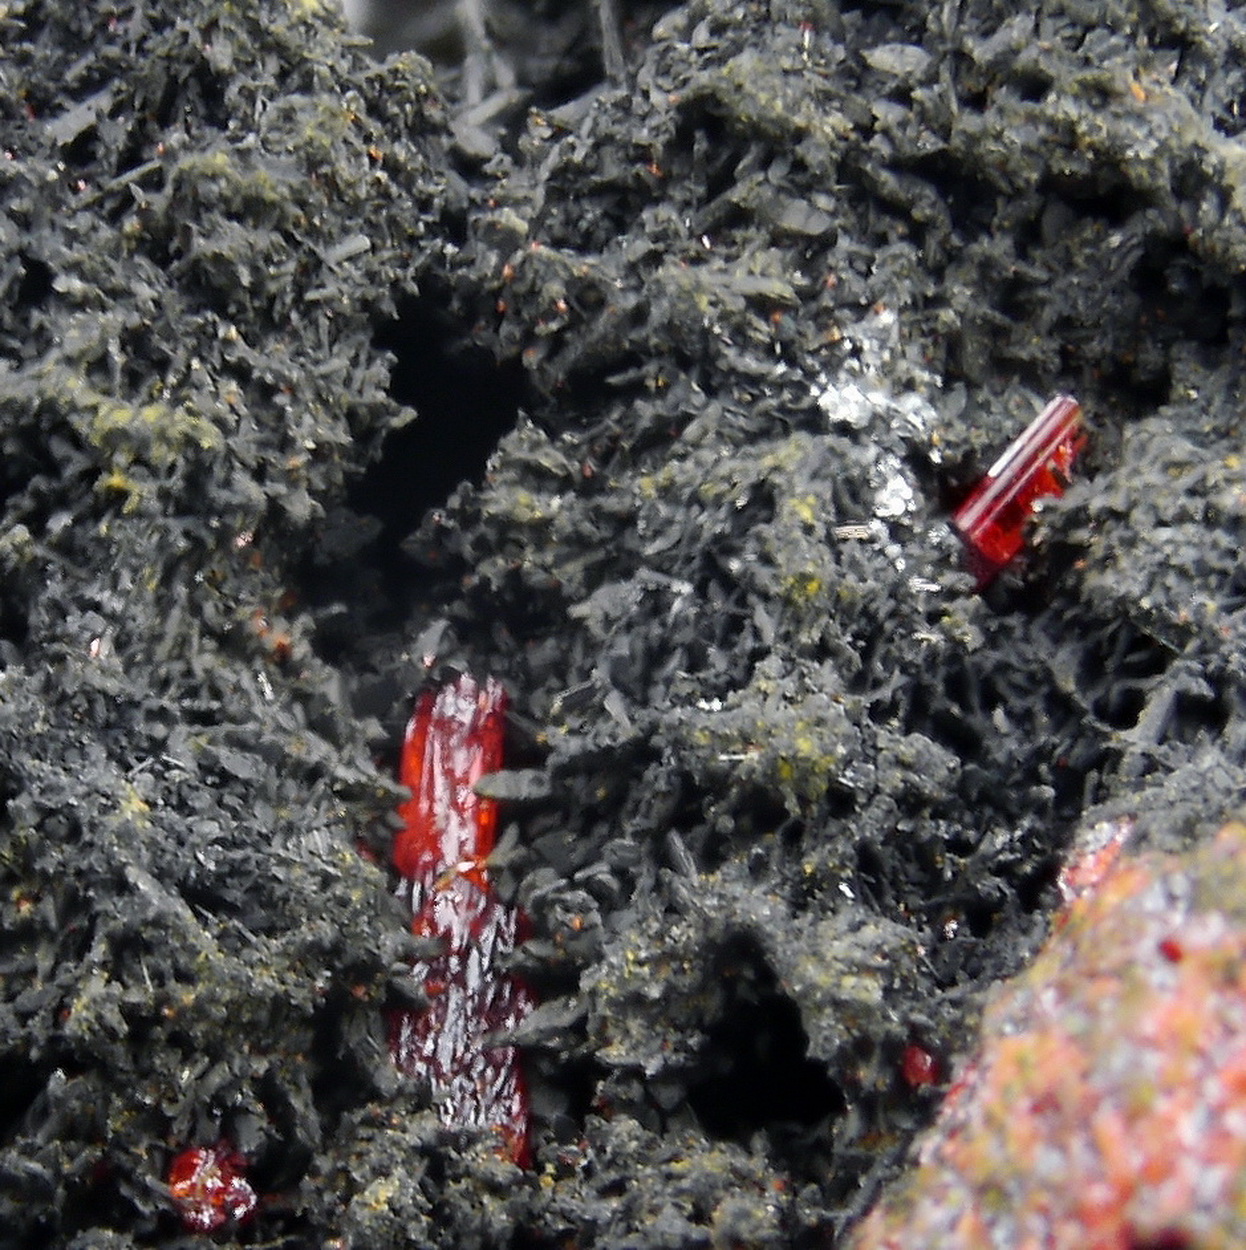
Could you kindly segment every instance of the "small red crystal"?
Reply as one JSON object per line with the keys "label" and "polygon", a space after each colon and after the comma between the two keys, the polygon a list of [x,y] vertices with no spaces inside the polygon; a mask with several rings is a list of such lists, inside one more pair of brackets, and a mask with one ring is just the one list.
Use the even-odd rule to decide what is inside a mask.
{"label": "small red crystal", "polygon": [[971,568],[978,580],[978,590],[984,589],[1017,556],[1024,544],[1024,531],[1037,503],[1044,498],[1060,497],[1064,492],[1075,458],[1086,442],[1079,403],[1068,395],[1057,396],[997,460],[953,515],[950,522],[967,547]]}
{"label": "small red crystal", "polygon": [[244,1176],[245,1160],[228,1141],[222,1140],[213,1146],[190,1148],[179,1153],[171,1162],[167,1178],[169,1189],[184,1226],[188,1231],[206,1233],[215,1231],[228,1223],[241,1224],[253,1214],[258,1202],[256,1193]]}
{"label": "small red crystal", "polygon": [[390,1043],[395,1062],[404,1073],[429,1079],[443,1123],[449,1126],[491,1128],[501,1134],[508,1156],[523,1167],[529,1162],[527,1093],[515,1047],[495,1044],[494,1035],[513,1029],[531,1013],[536,998],[520,980],[498,969],[496,960],[515,949],[523,916],[499,902],[489,885],[486,861],[495,844],[497,803],[474,793],[482,775],[502,767],[507,698],[501,685],[491,678],[480,684],[465,674],[448,685],[420,696],[405,735],[399,778],[413,795],[398,811],[404,823],[395,843],[394,858],[412,909],[412,932],[442,941],[442,953],[414,967],[430,1003],[424,1009],[396,1011],[391,1018]]}
{"label": "small red crystal", "polygon": [[901,1069],[905,1081],[911,1089],[915,1089],[936,1084],[941,1076],[940,1065],[936,1056],[923,1047],[915,1043],[909,1043],[902,1052]]}

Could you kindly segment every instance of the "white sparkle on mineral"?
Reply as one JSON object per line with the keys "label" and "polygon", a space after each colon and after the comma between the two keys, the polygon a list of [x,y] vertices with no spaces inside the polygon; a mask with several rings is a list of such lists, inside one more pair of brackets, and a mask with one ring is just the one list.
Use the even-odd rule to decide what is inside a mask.
{"label": "white sparkle on mineral", "polygon": [[828,383],[816,394],[816,403],[831,423],[858,430],[866,428],[870,423],[877,408],[885,402],[885,397],[878,391],[867,391],[855,382],[849,381],[839,385]]}
{"label": "white sparkle on mineral", "polygon": [[913,509],[915,502],[914,490],[903,471],[899,457],[892,454],[881,455],[876,467],[875,480],[882,478],[876,489],[874,511],[876,516],[885,519],[899,518]]}

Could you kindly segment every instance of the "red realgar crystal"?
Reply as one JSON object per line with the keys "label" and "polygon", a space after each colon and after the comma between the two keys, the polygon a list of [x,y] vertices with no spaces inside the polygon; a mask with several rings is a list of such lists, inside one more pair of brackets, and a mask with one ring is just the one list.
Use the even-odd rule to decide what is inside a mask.
{"label": "red realgar crystal", "polygon": [[915,1043],[909,1043],[902,1052],[901,1067],[903,1078],[910,1088],[916,1089],[937,1084],[941,1077],[941,1066],[936,1056],[925,1048]]}
{"label": "red realgar crystal", "polygon": [[192,1232],[213,1232],[231,1222],[241,1224],[253,1214],[258,1202],[256,1193],[244,1176],[245,1160],[227,1141],[222,1140],[213,1146],[187,1149],[179,1153],[170,1164],[167,1180],[170,1192],[185,1228]]}
{"label": "red realgar crystal", "polygon": [[474,793],[475,783],[502,765],[506,694],[493,678],[480,684],[465,674],[446,686],[421,695],[406,731],[399,778],[413,795],[398,811],[405,825],[396,838],[394,859],[411,902],[413,933],[442,940],[443,953],[415,967],[430,1003],[426,1009],[396,1011],[391,1018],[390,1044],[395,1063],[404,1073],[429,1079],[443,1123],[449,1126],[491,1128],[501,1134],[508,1156],[523,1167],[530,1163],[528,1097],[515,1047],[495,1044],[494,1035],[513,1029],[531,1013],[536,998],[520,980],[497,969],[497,959],[515,948],[523,920],[519,912],[500,903],[489,886],[486,861],[495,843],[497,804]]}
{"label": "red realgar crystal", "polygon": [[953,515],[951,523],[967,547],[971,568],[978,580],[978,590],[984,589],[1022,550],[1025,528],[1039,500],[1063,495],[1074,460],[1086,442],[1078,401],[1064,395],[1056,397],[1004,452]]}

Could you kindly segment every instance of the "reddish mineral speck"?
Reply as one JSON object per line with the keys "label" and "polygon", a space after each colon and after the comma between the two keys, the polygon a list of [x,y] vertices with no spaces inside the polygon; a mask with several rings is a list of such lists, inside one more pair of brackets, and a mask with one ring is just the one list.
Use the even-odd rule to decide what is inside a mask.
{"label": "reddish mineral speck", "polygon": [[1056,397],[1003,453],[952,516],[951,524],[966,545],[971,568],[978,580],[978,589],[984,589],[1018,555],[1024,544],[1025,528],[1040,500],[1063,495],[1075,459],[1085,443],[1080,404],[1069,396]]}
{"label": "reddish mineral speck", "polygon": [[911,1088],[916,1089],[937,1084],[940,1078],[940,1065],[935,1055],[916,1043],[909,1043],[904,1049],[901,1060],[901,1071],[906,1084]]}
{"label": "reddish mineral speck", "polygon": [[480,684],[467,675],[419,699],[404,739],[400,776],[413,798],[399,809],[404,825],[395,842],[394,857],[412,908],[412,932],[442,941],[442,953],[414,967],[429,1001],[427,1008],[392,1013],[389,1044],[397,1066],[406,1074],[429,1080],[442,1121],[448,1126],[490,1128],[500,1133],[508,1156],[523,1167],[529,1162],[528,1099],[516,1050],[493,1039],[519,1025],[536,1005],[533,994],[520,980],[498,969],[498,961],[515,948],[523,919],[517,911],[500,903],[489,885],[486,861],[495,844],[496,802],[476,795],[474,784],[502,766],[506,695],[493,678]]}
{"label": "reddish mineral speck", "polygon": [[184,1227],[191,1232],[213,1232],[229,1223],[240,1224],[249,1219],[257,1205],[257,1195],[244,1176],[245,1160],[227,1141],[220,1141],[215,1146],[191,1148],[180,1152],[170,1163],[167,1182]]}

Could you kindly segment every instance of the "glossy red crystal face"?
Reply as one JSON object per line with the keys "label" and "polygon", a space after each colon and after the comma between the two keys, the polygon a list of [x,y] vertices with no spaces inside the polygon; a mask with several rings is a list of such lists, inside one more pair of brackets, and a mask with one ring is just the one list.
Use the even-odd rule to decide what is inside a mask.
{"label": "glossy red crystal face", "polygon": [[170,1164],[167,1180],[170,1192],[185,1228],[193,1232],[213,1232],[229,1223],[241,1224],[251,1217],[258,1203],[256,1193],[244,1176],[245,1161],[228,1142],[222,1141],[213,1146],[187,1149],[178,1154]]}
{"label": "glossy red crystal face", "polygon": [[491,1128],[501,1134],[508,1156],[523,1166],[529,1162],[527,1093],[515,1048],[495,1044],[494,1037],[519,1025],[535,1007],[535,997],[522,982],[498,969],[497,960],[516,947],[522,917],[499,902],[489,885],[486,863],[496,835],[496,803],[474,794],[475,782],[503,764],[506,695],[493,678],[480,684],[468,675],[420,697],[405,736],[400,776],[413,798],[399,809],[403,822],[393,852],[412,911],[412,932],[441,940],[443,953],[414,967],[430,1001],[427,1009],[398,1011],[391,1016],[390,1049],[402,1072],[429,1080],[443,1123],[452,1126]]}
{"label": "glossy red crystal face", "polygon": [[1025,542],[1025,529],[1039,500],[1063,495],[1075,458],[1086,442],[1079,403],[1069,396],[1057,396],[1000,457],[953,515],[951,523],[967,547],[971,568],[978,579],[978,589],[984,589],[1020,552]]}
{"label": "glossy red crystal face", "polygon": [[935,1055],[916,1043],[909,1043],[905,1048],[902,1056],[901,1067],[904,1080],[911,1088],[915,1089],[936,1084],[940,1079],[941,1075],[939,1062]]}

